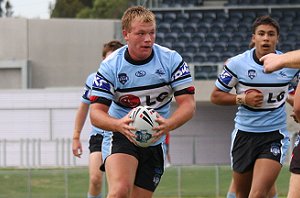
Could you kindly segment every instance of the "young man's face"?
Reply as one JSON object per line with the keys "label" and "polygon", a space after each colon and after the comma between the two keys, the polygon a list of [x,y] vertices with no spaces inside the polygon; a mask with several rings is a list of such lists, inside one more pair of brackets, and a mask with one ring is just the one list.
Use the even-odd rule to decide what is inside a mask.
{"label": "young man's face", "polygon": [[131,24],[131,31],[123,30],[123,35],[128,45],[129,54],[134,60],[139,61],[144,60],[150,56],[152,51],[152,47],[155,41],[155,37],[156,29],[155,23],[151,22],[145,23],[138,19],[134,19]]}
{"label": "young man's face", "polygon": [[255,43],[256,51],[256,53],[258,57],[259,58],[265,55],[273,52],[274,53],[278,42],[279,36],[277,32],[276,28],[271,25],[259,25],[256,29],[254,34],[252,36],[252,42]]}

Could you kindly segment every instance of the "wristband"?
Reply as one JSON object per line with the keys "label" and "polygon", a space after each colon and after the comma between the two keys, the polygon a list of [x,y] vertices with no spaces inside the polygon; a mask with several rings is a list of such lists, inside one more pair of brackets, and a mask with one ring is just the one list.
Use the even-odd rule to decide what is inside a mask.
{"label": "wristband", "polygon": [[239,105],[246,104],[245,98],[246,96],[246,94],[238,94],[240,95],[236,95],[236,104]]}

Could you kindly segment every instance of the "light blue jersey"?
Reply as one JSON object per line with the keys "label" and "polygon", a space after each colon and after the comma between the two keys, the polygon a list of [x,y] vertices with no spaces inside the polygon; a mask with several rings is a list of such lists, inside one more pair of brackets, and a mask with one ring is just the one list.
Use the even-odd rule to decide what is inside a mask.
{"label": "light blue jersey", "polygon": [[[268,74],[263,72],[263,67],[255,55],[255,48],[253,48],[228,60],[225,65],[215,84],[219,89],[226,92],[230,92],[233,87],[235,88],[237,94],[241,94],[250,89],[254,89],[259,91],[264,94],[263,105],[260,107],[251,107],[244,105],[239,106],[235,119],[235,128],[245,131],[252,132],[268,132],[286,128],[286,119],[285,102],[289,92],[289,84],[295,78],[297,78],[298,69],[285,68]],[[282,52],[276,51],[277,54]]]}
{"label": "light blue jersey", "polygon": [[[94,80],[95,75],[96,77],[96,72],[91,74],[87,77],[84,90],[84,93],[81,98],[81,102],[85,103],[89,105],[91,104],[90,98],[92,89],[92,85]],[[94,126],[92,126],[92,130],[90,134],[90,136],[98,134],[103,134],[103,130],[100,129]]]}
{"label": "light blue jersey", "polygon": [[[183,61],[181,56],[177,52],[158,45],[154,43],[152,55],[147,60],[136,62],[130,59],[127,46],[125,46],[117,50],[102,62],[95,79],[93,85],[92,95],[106,98],[107,99],[113,101],[109,109],[109,113],[111,116],[119,119],[125,116],[131,109],[140,105],[146,105],[153,108],[162,116],[166,118],[170,117],[170,104],[172,100],[174,92],[187,88],[192,86],[192,79],[188,65]],[[153,144],[154,146],[163,142],[165,137],[164,136],[159,140]]]}

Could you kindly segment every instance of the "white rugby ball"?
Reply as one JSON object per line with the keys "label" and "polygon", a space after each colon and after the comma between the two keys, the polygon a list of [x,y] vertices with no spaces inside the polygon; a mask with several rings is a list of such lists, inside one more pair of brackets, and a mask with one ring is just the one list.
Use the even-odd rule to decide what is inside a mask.
{"label": "white rugby ball", "polygon": [[148,106],[138,106],[132,110],[131,115],[130,113],[130,118],[134,120],[129,124],[137,129],[133,131],[130,131],[136,135],[134,139],[138,146],[143,147],[147,147],[151,145],[153,139],[152,135],[157,131],[153,131],[152,128],[159,125],[155,120],[157,117],[157,113],[155,110]]}

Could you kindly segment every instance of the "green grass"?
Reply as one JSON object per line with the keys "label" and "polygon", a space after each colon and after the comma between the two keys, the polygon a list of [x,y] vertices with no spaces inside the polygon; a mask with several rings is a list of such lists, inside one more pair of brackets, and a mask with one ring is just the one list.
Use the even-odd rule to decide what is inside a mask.
{"label": "green grass", "polygon": [[[15,198],[19,197],[26,198],[79,198],[86,197],[88,186],[88,171],[87,167],[80,167],[82,168],[52,169],[0,169],[0,179],[1,183],[0,188],[0,198],[4,198],[11,197]],[[212,197],[225,197],[231,178],[231,171],[229,166],[222,166],[218,167],[208,166],[182,166],[180,167],[173,167],[167,168],[157,189],[154,195],[155,198],[174,198],[178,197],[187,198]],[[290,174],[286,165],[282,170],[276,184],[277,184],[278,193],[280,197],[286,197],[289,183],[289,178]]]}

